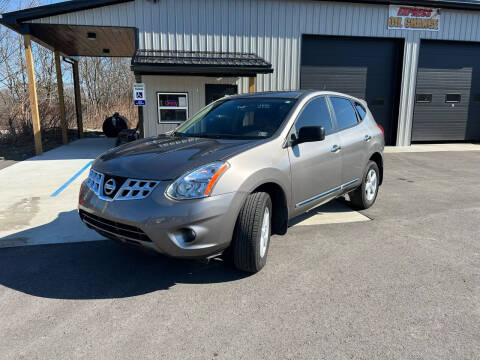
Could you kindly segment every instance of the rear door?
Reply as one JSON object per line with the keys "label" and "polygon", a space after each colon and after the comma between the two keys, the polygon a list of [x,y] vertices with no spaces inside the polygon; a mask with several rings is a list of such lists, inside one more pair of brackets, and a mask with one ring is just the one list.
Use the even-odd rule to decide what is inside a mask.
{"label": "rear door", "polygon": [[346,187],[358,184],[363,175],[365,156],[367,149],[367,142],[370,141],[369,135],[362,123],[359,123],[359,119],[354,108],[354,104],[350,99],[346,98],[331,96],[329,98],[340,140],[342,158],[341,181],[342,186]]}
{"label": "rear door", "polygon": [[339,139],[338,135],[334,133],[334,128],[327,102],[325,96],[320,96],[309,101],[304,107],[297,119],[292,129],[292,133],[297,135],[300,128],[304,126],[321,126],[325,127],[326,133],[326,138],[322,141],[303,143],[290,147],[288,151],[291,164],[292,182],[292,194],[296,209],[302,210],[332,198],[339,192],[341,164],[341,157],[339,152],[335,151],[335,147],[339,145]]}

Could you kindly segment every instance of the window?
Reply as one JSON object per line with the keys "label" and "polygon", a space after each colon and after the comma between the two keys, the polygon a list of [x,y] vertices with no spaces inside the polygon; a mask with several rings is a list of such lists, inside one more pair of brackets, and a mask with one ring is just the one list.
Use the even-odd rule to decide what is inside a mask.
{"label": "window", "polygon": [[326,101],[325,97],[317,97],[309,102],[304,108],[298,118],[295,124],[295,129],[297,133],[301,127],[308,126],[324,126],[326,135],[331,134],[333,129],[330,115]]}
{"label": "window", "polygon": [[416,94],[416,103],[431,103],[432,101],[432,94]]}
{"label": "window", "polygon": [[366,111],[364,107],[360,104],[356,102],[355,103],[355,107],[357,111],[357,112],[362,120],[363,120],[366,115]]}
{"label": "window", "polygon": [[445,103],[459,103],[461,100],[461,94],[446,94],[445,97]]}
{"label": "window", "polygon": [[157,93],[158,99],[158,110],[159,122],[181,122],[185,121],[188,117],[188,102],[187,93]]}
{"label": "window", "polygon": [[355,125],[358,123],[357,117],[354,109],[349,99],[344,98],[334,97],[330,97],[331,102],[333,107],[339,130],[345,129]]}

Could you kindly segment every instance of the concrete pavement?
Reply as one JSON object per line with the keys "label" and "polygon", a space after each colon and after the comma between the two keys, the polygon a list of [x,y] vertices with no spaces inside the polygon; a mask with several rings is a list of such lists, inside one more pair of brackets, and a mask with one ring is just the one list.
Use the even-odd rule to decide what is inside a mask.
{"label": "concrete pavement", "polygon": [[114,359],[146,358],[159,359],[477,359],[480,351],[480,154],[476,152],[391,153],[386,155],[385,180],[375,206],[364,212],[372,221],[336,224],[292,227],[285,237],[273,237],[267,266],[257,275],[246,276],[216,261],[206,264],[171,259],[108,241],[6,248],[0,250],[0,357],[7,359],[85,358]]}
{"label": "concrete pavement", "polygon": [[79,219],[76,211],[80,184],[87,175],[89,163],[101,153],[114,146],[115,139],[101,138],[86,138],[55,149],[0,170],[0,186],[2,199],[0,203],[0,247],[95,240],[104,239],[83,225]]}

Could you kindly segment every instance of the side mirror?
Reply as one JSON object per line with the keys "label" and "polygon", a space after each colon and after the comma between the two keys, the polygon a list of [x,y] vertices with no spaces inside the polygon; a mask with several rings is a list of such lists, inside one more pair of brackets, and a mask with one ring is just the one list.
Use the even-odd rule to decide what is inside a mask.
{"label": "side mirror", "polygon": [[294,145],[307,142],[312,142],[321,141],[325,139],[325,128],[322,126],[305,126],[301,128],[300,129],[298,133],[298,137],[294,142],[293,146]]}

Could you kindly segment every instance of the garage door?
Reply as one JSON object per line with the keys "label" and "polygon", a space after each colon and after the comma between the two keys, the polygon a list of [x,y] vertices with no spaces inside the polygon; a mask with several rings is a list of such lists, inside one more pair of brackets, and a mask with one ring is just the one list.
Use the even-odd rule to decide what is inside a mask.
{"label": "garage door", "polygon": [[417,77],[416,94],[412,133],[412,141],[447,141],[480,140],[480,45],[472,44],[436,41],[422,41],[420,49],[419,63]]}
{"label": "garage door", "polygon": [[337,91],[355,96],[366,100],[377,122],[381,124],[385,130],[387,144],[394,144],[396,136],[402,41],[395,39],[387,39],[344,37],[328,37],[304,35],[302,41],[300,85],[301,89],[311,89]]}

